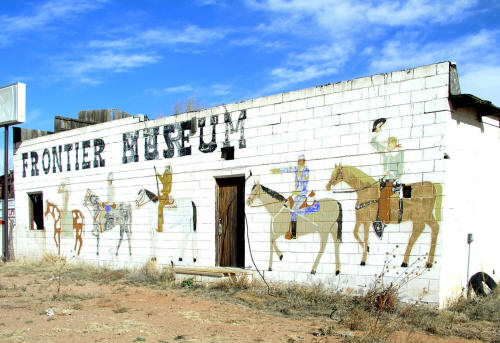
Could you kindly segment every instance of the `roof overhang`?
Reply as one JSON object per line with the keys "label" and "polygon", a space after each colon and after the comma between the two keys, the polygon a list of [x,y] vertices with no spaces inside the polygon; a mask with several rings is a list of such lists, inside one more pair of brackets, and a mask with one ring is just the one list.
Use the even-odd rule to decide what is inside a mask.
{"label": "roof overhang", "polygon": [[480,120],[484,116],[497,116],[500,120],[500,109],[494,105],[489,101],[481,99],[473,95],[469,94],[459,94],[457,95],[450,95],[449,99],[450,99],[453,108],[457,108],[472,107],[476,109],[478,119]]}

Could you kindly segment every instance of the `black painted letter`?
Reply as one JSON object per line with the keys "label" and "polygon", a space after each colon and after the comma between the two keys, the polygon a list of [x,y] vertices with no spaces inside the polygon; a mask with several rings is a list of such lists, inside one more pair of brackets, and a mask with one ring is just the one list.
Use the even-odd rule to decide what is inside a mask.
{"label": "black painted letter", "polygon": [[[225,140],[223,144],[224,147],[230,147],[229,134],[232,133],[236,133],[239,128],[240,132],[239,148],[246,148],[246,141],[244,137],[244,122],[246,118],[246,111],[242,110],[239,115],[235,129],[231,120],[231,115],[227,111],[224,115],[224,120],[226,125],[225,132]],[[241,124],[241,129],[240,127]]]}
{"label": "black painted letter", "polygon": [[39,170],[37,167],[38,160],[38,156],[37,152],[32,151],[30,154],[31,156],[31,165],[32,167],[31,172],[31,176],[38,176],[39,174]]}
{"label": "black painted letter", "polygon": [[88,153],[87,149],[90,148],[90,141],[88,140],[82,142],[82,150],[83,148],[82,155],[82,169],[89,169],[90,167],[90,161],[87,161],[86,158],[88,158]]}
{"label": "black painted letter", "polygon": [[62,146],[60,145],[59,144],[58,149],[56,147],[52,147],[52,154],[53,162],[52,160],[53,168],[53,173],[56,173],[56,163],[60,173],[61,171],[62,173],[62,162],[61,158],[62,152]]}
{"label": "black painted letter", "polygon": [[157,137],[159,133],[159,127],[153,127],[155,128],[146,129],[143,131],[144,139],[145,153],[144,151],[145,156],[145,160],[155,160],[159,158],[158,145],[158,141]]}
{"label": "black painted letter", "polygon": [[202,118],[198,120],[198,125],[200,129],[200,137],[199,150],[204,153],[209,153],[215,151],[217,147],[216,140],[216,126],[218,122],[218,117],[219,116],[215,115],[210,118],[210,123],[212,127],[212,135],[211,140],[208,144],[203,141],[203,129],[205,125],[206,118]]}
{"label": "black painted letter", "polygon": [[26,177],[26,170],[28,166],[28,153],[24,153],[22,154],[23,164],[23,177]]}
{"label": "black painted letter", "polygon": [[[42,161],[42,167],[44,171],[45,174],[48,174],[50,170],[50,153],[48,149],[49,148],[45,148],[43,152]],[[47,161],[48,165],[46,166],[45,164],[46,158],[47,156]]]}
{"label": "black painted letter", "polygon": [[[137,131],[133,132],[123,133],[123,152],[122,163],[124,164],[132,162],[138,162],[139,159],[138,154],[138,146],[137,142],[139,133],[140,132]],[[127,156],[127,154],[130,150],[132,156]]]}
{"label": "black painted letter", "polygon": [[70,152],[73,148],[73,144],[65,144],[64,147],[64,151],[67,152],[67,171],[69,171],[71,170],[70,157]]}
{"label": "black painted letter", "polygon": [[93,143],[94,145],[94,157],[93,166],[94,168],[101,167],[105,167],[105,161],[102,157],[101,154],[104,150],[105,148],[105,144],[103,140],[104,139],[94,139]]}

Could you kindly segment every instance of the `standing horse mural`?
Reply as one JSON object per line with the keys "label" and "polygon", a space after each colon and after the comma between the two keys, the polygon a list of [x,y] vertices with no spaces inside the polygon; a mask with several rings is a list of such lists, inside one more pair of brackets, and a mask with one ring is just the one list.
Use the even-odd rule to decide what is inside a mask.
{"label": "standing horse mural", "polygon": [[[333,239],[335,254],[336,275],[340,274],[339,246],[342,239],[342,206],[337,200],[331,199],[321,199],[317,201],[318,211],[310,214],[304,215],[299,214],[297,218],[296,231],[297,237],[315,233],[319,233],[320,237],[320,248],[312,267],[311,274],[315,274],[324,251],[330,234]],[[251,192],[246,202],[248,207],[264,207],[271,217],[270,226],[270,247],[269,266],[268,270],[272,271],[273,254],[274,250],[281,261],[283,258],[283,254],[279,249],[276,243],[277,238],[284,236],[289,232],[289,227],[291,211],[288,201],[283,195],[258,183],[256,183],[252,188]]]}
{"label": "standing horse mural", "polygon": [[[424,230],[426,225],[431,229],[431,240],[426,267],[431,268],[433,263],[439,230],[439,221],[441,221],[441,211],[442,189],[441,184],[429,182],[419,182],[401,186],[406,196],[400,197],[394,196],[390,198],[390,219],[387,224],[396,224],[408,221],[412,222],[412,230],[401,267],[407,267],[413,246]],[[380,196],[381,182],[369,176],[359,169],[351,166],[343,166],[339,164],[335,166],[330,179],[326,186],[327,190],[343,181],[354,190],[340,192],[357,192],[357,201],[355,207],[356,220],[354,230],[354,236],[363,249],[361,265],[365,265],[368,251],[368,235],[370,226],[377,221],[378,209],[378,204]],[[364,230],[363,241],[358,234],[362,225]],[[378,230],[377,234],[382,237],[383,232]]]}
{"label": "standing horse mural", "polygon": [[[44,215],[46,218],[49,214],[52,216],[54,223],[54,239],[56,246],[58,249],[58,253],[60,256],[60,246],[62,226],[61,223],[61,210],[55,204],[50,202],[46,199],[46,209]],[[82,235],[84,224],[84,218],[82,212],[76,209],[71,211],[72,221],[72,226],[75,233],[75,242],[74,251],[77,251],[77,255],[80,255],[83,240],[82,239]],[[76,249],[79,242],[78,252]]]}
{"label": "standing horse mural", "polygon": [[83,204],[88,209],[92,216],[94,226],[92,232],[97,241],[97,257],[99,254],[99,245],[100,235],[105,232],[112,230],[116,226],[120,226],[120,236],[116,250],[116,256],[118,255],[119,249],[122,242],[124,233],[126,233],[128,242],[129,253],[130,257],[132,255],[131,246],[131,232],[132,212],[131,205],[127,203],[101,202],[100,198],[89,189],[87,189]]}
{"label": "standing horse mural", "polygon": [[[162,206],[162,210],[165,214],[162,213],[162,224],[161,231],[152,226],[151,229],[154,245],[157,232],[172,232],[173,229],[178,228],[182,231],[183,234],[181,250],[178,257],[178,261],[183,261],[184,256],[187,243],[190,239],[193,262],[196,262],[196,255],[197,251],[196,246],[196,239],[195,235],[197,228],[197,209],[195,204],[193,201],[186,199],[175,199],[171,198],[168,204]],[[153,219],[158,210],[158,195],[146,189],[141,189],[138,193],[136,204],[137,208],[142,208],[147,205],[149,206]],[[163,230],[163,225],[166,225],[166,230]],[[155,250],[155,244],[152,249]],[[156,254],[154,250],[152,255]]]}

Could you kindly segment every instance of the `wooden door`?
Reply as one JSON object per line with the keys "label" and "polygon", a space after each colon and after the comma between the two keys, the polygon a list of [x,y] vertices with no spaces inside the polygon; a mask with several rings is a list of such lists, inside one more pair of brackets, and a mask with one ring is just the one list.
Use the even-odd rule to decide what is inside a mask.
{"label": "wooden door", "polygon": [[244,267],[245,234],[244,189],[245,177],[233,177],[229,178],[217,179],[216,197],[217,201],[216,208],[216,265],[230,267]]}

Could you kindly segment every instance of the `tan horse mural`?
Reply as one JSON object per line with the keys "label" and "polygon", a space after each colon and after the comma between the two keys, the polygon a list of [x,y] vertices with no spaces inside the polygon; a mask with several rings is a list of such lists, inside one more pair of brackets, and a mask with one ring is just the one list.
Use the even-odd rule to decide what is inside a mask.
{"label": "tan horse mural", "polygon": [[[320,249],[312,267],[311,274],[315,274],[319,263],[328,242],[329,235],[332,236],[335,248],[335,253],[336,275],[340,274],[339,249],[339,244],[342,238],[342,208],[340,203],[333,199],[319,199],[319,212],[306,215],[298,215],[297,226],[297,237],[318,232],[320,236]],[[289,231],[290,215],[290,209],[284,196],[256,182],[246,202],[248,207],[264,207],[271,217],[270,226],[270,249],[269,266],[268,270],[272,271],[273,254],[274,250],[281,261],[284,258],[276,243],[276,239],[281,236],[285,236]]]}
{"label": "tan horse mural", "polygon": [[[58,206],[46,200],[46,209],[44,215],[46,218],[49,214],[52,216],[54,223],[54,239],[56,246],[58,249],[58,253],[60,256],[60,246],[62,226],[61,223],[61,211]],[[82,212],[76,209],[71,211],[72,218],[73,222],[73,229],[75,232],[75,242],[74,251],[76,251],[77,245],[80,244],[76,255],[80,255],[82,244],[82,234],[84,222],[84,218]]]}
{"label": "tan horse mural", "polygon": [[[413,246],[428,224],[431,230],[431,242],[426,267],[431,268],[433,263],[439,230],[439,222],[441,218],[442,187],[439,183],[423,182],[404,185],[406,189],[411,190],[411,197],[401,199],[396,196],[390,197],[390,220],[386,224],[395,224],[412,221],[412,230],[401,267],[407,267]],[[361,265],[365,265],[368,251],[368,235],[370,226],[377,220],[378,206],[380,194],[380,182],[369,176],[357,168],[350,166],[343,166],[339,164],[335,166],[330,179],[326,187],[327,191],[341,182],[348,184],[353,190],[344,192],[357,192],[356,213],[356,220],[354,230],[354,236],[363,249]],[[363,226],[364,231],[363,240],[359,235],[360,226]]]}

